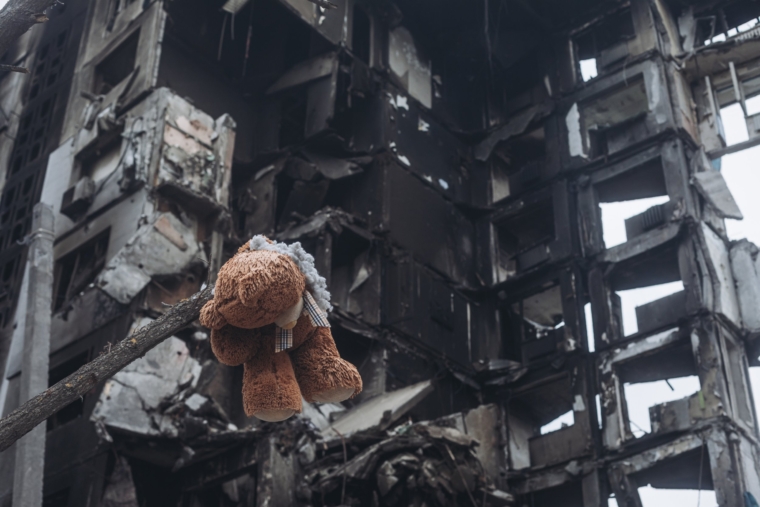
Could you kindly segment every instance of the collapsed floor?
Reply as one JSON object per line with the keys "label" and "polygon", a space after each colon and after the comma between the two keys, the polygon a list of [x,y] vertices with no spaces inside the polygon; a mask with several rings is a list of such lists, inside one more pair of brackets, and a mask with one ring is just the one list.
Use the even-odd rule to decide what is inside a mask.
{"label": "collapsed floor", "polygon": [[[743,217],[719,170],[722,156],[760,144],[755,98],[760,96],[760,8],[756,1],[618,0],[435,2],[431,0],[184,0],[70,0],[20,41],[0,61],[30,68],[31,74],[0,74],[0,356],[2,413],[17,407],[29,280],[24,266],[32,206],[40,200],[56,210],[55,273],[49,382],[58,381],[211,280],[226,258],[255,233],[304,244],[328,282],[335,308],[330,317],[340,354],[360,368],[366,389],[358,399],[335,405],[305,405],[304,414],[284,424],[262,424],[241,412],[241,370],[220,365],[210,351],[208,331],[197,325],[184,330],[48,421],[44,506],[482,505],[579,506],[642,506],[638,488],[713,490],[720,506],[743,506],[747,493],[760,499],[760,442],[748,368],[760,364],[760,254],[750,241],[729,241],[724,220]],[[632,388],[649,383],[682,381],[694,386],[689,397],[653,404],[643,430],[631,417]],[[622,298],[627,290],[664,286],[676,289],[635,309],[635,326],[624,325]],[[727,143],[720,111],[738,103],[747,123],[748,141]],[[14,451],[0,454],[0,506],[11,505]],[[601,214],[618,203],[651,203],[616,227],[606,226]]]}

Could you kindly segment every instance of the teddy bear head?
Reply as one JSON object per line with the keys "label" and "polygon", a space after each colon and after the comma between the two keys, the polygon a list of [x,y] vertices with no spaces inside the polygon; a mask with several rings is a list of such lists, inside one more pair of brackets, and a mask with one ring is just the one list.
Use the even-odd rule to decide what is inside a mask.
{"label": "teddy bear head", "polygon": [[329,311],[329,294],[326,290],[325,280],[316,273],[313,257],[304,251],[299,243],[288,245],[271,241],[262,236],[257,236],[241,247],[235,255],[223,265],[219,272],[212,302],[203,308],[200,318],[201,324],[211,329],[220,329],[228,324],[238,328],[253,329],[276,323],[283,328],[294,324],[301,312],[303,294],[306,289],[311,291],[320,307]]}

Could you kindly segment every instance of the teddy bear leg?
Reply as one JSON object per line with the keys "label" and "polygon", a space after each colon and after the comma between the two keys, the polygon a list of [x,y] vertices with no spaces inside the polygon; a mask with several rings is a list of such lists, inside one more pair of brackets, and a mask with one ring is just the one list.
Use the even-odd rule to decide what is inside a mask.
{"label": "teddy bear leg", "polygon": [[287,352],[274,353],[274,344],[272,338],[272,343],[262,343],[261,352],[245,363],[243,385],[243,403],[246,414],[268,422],[276,422],[284,420],[301,411],[301,394],[290,358]]}
{"label": "teddy bear leg", "polygon": [[331,334],[328,328],[318,328],[313,336],[291,353],[296,376],[304,398],[309,402],[334,403],[346,400],[360,393],[362,389],[362,380],[355,366],[340,358],[339,354]]}

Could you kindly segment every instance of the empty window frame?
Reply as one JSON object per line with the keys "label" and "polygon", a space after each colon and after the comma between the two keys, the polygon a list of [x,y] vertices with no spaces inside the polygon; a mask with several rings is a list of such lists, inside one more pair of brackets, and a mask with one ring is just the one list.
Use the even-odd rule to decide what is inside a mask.
{"label": "empty window frame", "polygon": [[[495,215],[492,219],[495,251],[497,258],[497,282],[506,280],[550,260],[557,260],[569,247],[569,224],[563,219],[557,224],[557,216],[563,216],[565,210],[554,209],[558,202],[560,206],[565,202],[555,200],[557,189],[549,187],[509,206]],[[549,248],[556,243],[565,243],[563,248]]]}
{"label": "empty window frame", "polygon": [[[741,1],[723,4],[712,9],[689,13],[682,17],[682,26],[689,26],[693,31],[694,46],[698,47],[726,41],[752,30],[757,26],[760,15],[760,5],[750,0],[741,0]],[[692,34],[688,34],[686,38],[690,38]],[[693,24],[690,23],[693,18]]]}
{"label": "empty window frame", "polygon": [[[622,244],[668,223],[674,210],[669,193],[669,186],[665,176],[666,164],[671,151],[665,147],[658,147],[626,160],[605,170],[598,171],[591,175],[590,185],[580,184],[580,196],[584,234],[582,236],[588,250],[594,252]],[[676,166],[670,170],[674,172],[682,169]]]}
{"label": "empty window frame", "polygon": [[[626,438],[638,438],[654,432],[659,433],[677,430],[684,421],[679,419],[678,409],[700,402],[695,395],[701,388],[690,335],[686,329],[672,329],[650,336],[641,341],[631,342],[623,348],[617,349],[604,360],[610,364],[618,383],[622,388],[617,391],[622,400],[605,399],[605,403],[617,407],[617,415],[612,418],[606,417],[606,424],[616,425],[614,418],[620,416]],[[604,389],[605,397],[609,397],[611,391]],[[687,418],[690,411],[686,410]]]}
{"label": "empty window frame", "polygon": [[642,75],[632,76],[610,90],[576,105],[581,131],[582,153],[591,159],[615,153],[635,142],[642,140],[649,135],[646,125],[646,117],[649,110],[649,102],[646,89],[646,83]]}
{"label": "empty window frame", "polygon": [[502,330],[503,349],[506,353],[508,359],[526,364],[542,359],[550,358],[558,352],[564,338],[564,316],[561,286],[557,282],[530,296],[503,305],[500,311],[500,318]]}
{"label": "empty window frame", "polygon": [[[53,385],[64,379],[89,362],[90,358],[90,351],[86,350],[49,369],[49,376],[48,385]],[[47,431],[51,431],[81,417],[84,410],[84,398],[80,398],[65,407],[56,413],[47,420]]]}
{"label": "empty window frame", "polygon": [[302,159],[293,157],[285,165],[285,169],[276,178],[276,198],[275,217],[278,230],[283,230],[290,224],[302,221],[311,216],[323,207],[331,182],[315,169],[314,165]]}
{"label": "empty window frame", "polygon": [[[655,490],[690,490],[695,491],[700,490],[714,491],[713,480],[710,463],[710,451],[709,446],[703,443],[704,448],[700,446],[694,449],[678,454],[671,458],[653,462],[650,467],[631,475],[637,485],[642,485],[640,489],[644,489],[646,485]],[[651,507],[658,505],[687,505],[686,501],[682,503],[670,504],[666,502],[651,502],[651,492],[647,491],[641,501],[650,500],[644,506]],[[710,495],[708,491],[702,499],[705,505],[716,505],[707,503]]]}
{"label": "empty window frame", "polygon": [[491,160],[492,176],[492,194],[491,199],[494,203],[508,197],[517,195],[540,182],[545,175],[547,150],[545,129],[540,127],[515,138],[497,145],[493,152]]}
{"label": "empty window frame", "polygon": [[353,10],[351,30],[351,51],[356,57],[367,65],[371,64],[372,23],[370,17],[364,9],[360,6],[358,2],[353,2]]}
{"label": "empty window frame", "polygon": [[433,95],[432,80],[432,63],[425,53],[415,42],[414,38],[407,28],[400,26],[390,31],[388,39],[388,62],[390,70],[401,86],[415,99],[427,108],[431,108]]}
{"label": "empty window frame", "polygon": [[576,73],[580,81],[589,81],[612,65],[621,61],[628,57],[628,41],[636,37],[632,16],[630,9],[626,8],[614,14],[605,17],[599,22],[573,39],[575,52]]}
{"label": "empty window frame", "polygon": [[665,206],[669,201],[663,171],[661,158],[657,158],[648,161],[639,167],[596,185],[596,194],[601,213],[603,240],[606,248],[621,244],[664,224],[669,216],[670,206]]}
{"label": "empty window frame", "polygon": [[510,455],[510,468],[516,470],[564,462],[587,453],[590,447],[591,438],[587,418],[592,407],[585,401],[585,397],[579,393],[585,384],[582,379],[584,368],[578,365],[572,376],[568,373],[555,375],[539,380],[535,379],[523,388],[515,387],[511,392],[507,405],[507,418]]}
{"label": "empty window frame", "polygon": [[361,288],[369,279],[372,274],[373,268],[370,252],[371,243],[368,238],[344,227],[340,234],[332,235],[332,252],[330,276],[330,291],[334,302],[338,304],[343,310],[353,313],[361,313],[360,302],[353,299],[352,294]]}
{"label": "empty window frame", "polygon": [[99,63],[95,67],[93,87],[93,93],[99,95],[105,95],[130,75],[134,69],[136,64],[137,51],[140,38],[140,29],[133,33]]}
{"label": "empty window frame", "polygon": [[684,289],[679,262],[679,240],[675,239],[667,242],[644,253],[616,264],[611,271],[608,280],[610,290],[615,293],[619,307],[614,311],[619,311],[622,327],[621,336],[630,336],[637,333],[651,332],[673,324],[687,315],[687,294]]}
{"label": "empty window frame", "polygon": [[714,95],[708,98],[707,105],[709,109],[718,109],[710,113],[718,113],[718,121],[716,126],[718,135],[727,146],[733,146],[760,137],[760,71],[757,67],[757,60],[739,65],[729,62],[727,71],[719,75],[712,76],[706,79],[705,93]]}
{"label": "empty window frame", "polygon": [[103,268],[107,260],[106,256],[108,248],[110,232],[110,227],[89,240],[73,251],[67,254],[57,261],[55,267],[54,296],[54,311],[58,310],[74,296],[86,288]]}
{"label": "empty window frame", "polygon": [[[718,504],[714,490],[704,487],[700,490],[690,489],[673,489],[657,488],[650,486],[638,487],[638,492],[643,507],[659,507],[663,505],[694,505],[717,506]],[[615,507],[613,503],[609,507]]]}
{"label": "empty window frame", "polygon": [[206,278],[204,271],[200,266],[194,266],[186,272],[179,274],[159,276],[154,276],[148,286],[146,296],[146,303],[148,307],[157,312],[162,313],[166,311],[168,307],[190,297],[200,290],[201,284]]}

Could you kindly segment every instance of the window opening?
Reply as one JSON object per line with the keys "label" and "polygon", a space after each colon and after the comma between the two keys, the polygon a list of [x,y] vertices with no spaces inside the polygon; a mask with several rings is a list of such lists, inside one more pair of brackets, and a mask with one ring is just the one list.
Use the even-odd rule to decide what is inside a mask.
{"label": "window opening", "polygon": [[[51,368],[49,372],[49,376],[48,385],[53,385],[64,379],[89,362],[89,351],[85,351],[55,367]],[[61,426],[82,416],[84,408],[84,399],[80,398],[65,407],[52,416],[47,421],[47,431],[51,431]]]}
{"label": "window opening", "polygon": [[564,337],[564,319],[562,303],[561,289],[558,284],[541,292],[512,303],[501,309],[502,332],[505,340],[505,348],[509,359],[526,363],[550,356],[556,352],[558,345]]}
{"label": "window opening", "polygon": [[54,311],[58,310],[75,295],[85,289],[95,278],[105,265],[110,233],[109,228],[78,248],[64,256],[56,263],[54,293]]}
{"label": "window opening", "polygon": [[686,398],[700,391],[701,387],[699,379],[695,374],[681,378],[673,378],[651,382],[631,383],[624,383],[624,390],[628,413],[628,418],[632,434],[638,438],[650,433],[652,429],[649,408],[657,405]]}
{"label": "window opening", "polygon": [[586,303],[584,306],[584,314],[586,329],[588,348],[588,352],[595,352],[595,345],[593,323],[593,316],[592,312],[591,303]]}
{"label": "window opening", "polygon": [[370,64],[371,44],[371,20],[367,14],[361,6],[356,3],[354,5],[352,29],[352,51],[355,56],[368,65]]}
{"label": "window opening", "polygon": [[526,270],[543,262],[549,258],[546,244],[555,239],[554,206],[552,195],[549,193],[543,198],[527,205],[520,212],[502,219],[495,222],[501,279],[507,279],[522,271]]}
{"label": "window opening", "polygon": [[616,246],[665,223],[669,198],[667,192],[661,158],[656,158],[617,176],[595,184],[595,192],[601,212],[602,218],[603,239],[606,249]]}
{"label": "window opening", "polygon": [[576,57],[581,79],[585,82],[597,77],[599,71],[620,61],[628,56],[627,41],[635,37],[632,15],[628,8],[615,14],[608,16],[591,28],[575,38]]}
{"label": "window opening", "polygon": [[572,410],[567,412],[551,422],[545,425],[540,428],[540,434],[543,435],[556,431],[566,427],[574,425],[574,413]]}
{"label": "window opening", "polygon": [[95,80],[93,90],[94,94],[104,95],[119,84],[123,80],[128,77],[135,67],[140,31],[138,30],[132,34],[95,67]]}
{"label": "window opening", "polygon": [[632,141],[632,137],[643,137],[645,133],[636,128],[636,124],[644,120],[649,110],[649,105],[645,83],[642,77],[627,79],[627,84],[580,105],[580,119],[583,137],[583,150],[591,158],[614,153],[629,145]]}

